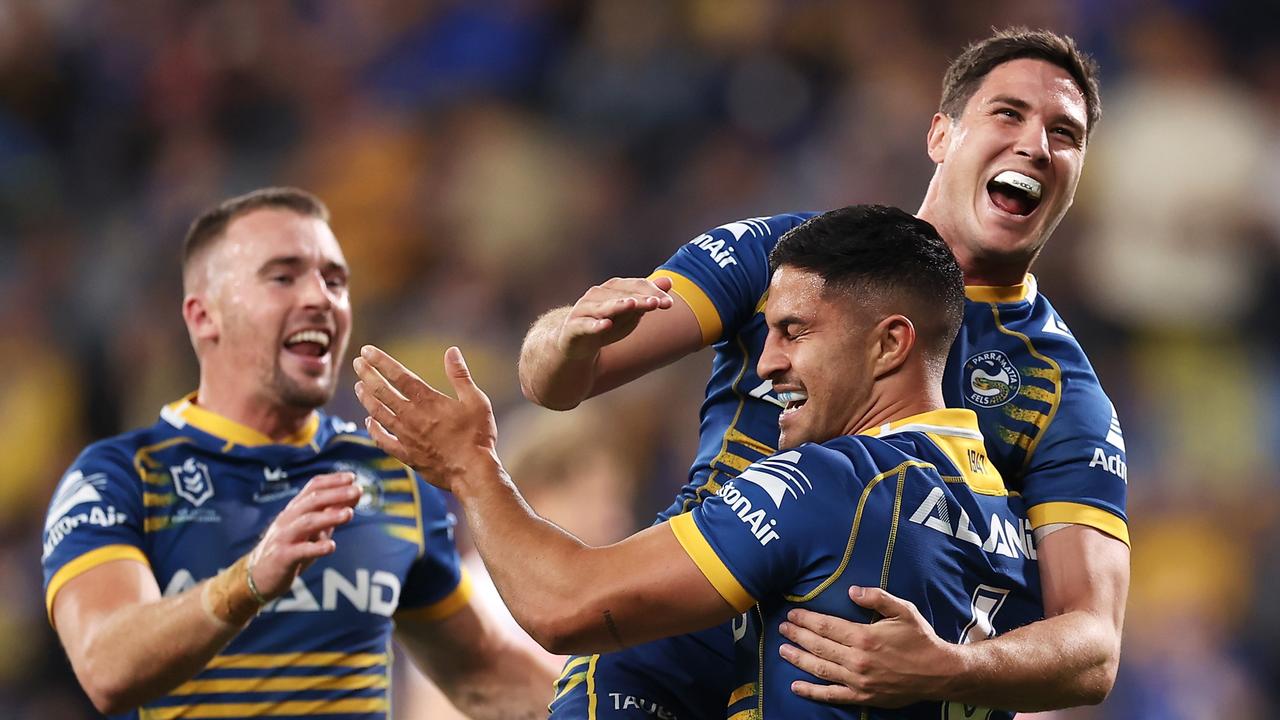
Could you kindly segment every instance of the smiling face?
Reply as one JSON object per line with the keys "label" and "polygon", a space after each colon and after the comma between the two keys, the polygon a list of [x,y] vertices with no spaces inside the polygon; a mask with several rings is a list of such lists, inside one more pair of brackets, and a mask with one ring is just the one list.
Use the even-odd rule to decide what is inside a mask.
{"label": "smiling face", "polygon": [[928,137],[928,152],[938,167],[919,215],[936,226],[954,252],[971,284],[1012,284],[1018,282],[1072,203],[1085,158],[1087,110],[1083,93],[1067,71],[1044,60],[1026,58],[1007,61],[993,68],[969,99],[959,117],[935,114]]}
{"label": "smiling face", "polygon": [[234,388],[237,395],[284,407],[315,408],[327,403],[336,389],[339,365],[349,339],[351,316],[347,284],[348,272],[343,253],[326,222],[285,209],[265,208],[249,212],[231,221],[224,234],[208,250],[186,303],[199,303],[203,312],[188,321],[200,355],[202,373],[217,377],[220,388]]}
{"label": "smiling face", "polygon": [[791,448],[806,442],[822,442],[855,431],[855,423],[870,400],[874,378],[874,325],[866,308],[858,308],[841,294],[824,292],[825,282],[817,273],[783,265],[774,273],[765,307],[765,316],[769,331],[757,369],[759,377],[771,379],[776,394],[787,404],[779,419],[780,449]]}

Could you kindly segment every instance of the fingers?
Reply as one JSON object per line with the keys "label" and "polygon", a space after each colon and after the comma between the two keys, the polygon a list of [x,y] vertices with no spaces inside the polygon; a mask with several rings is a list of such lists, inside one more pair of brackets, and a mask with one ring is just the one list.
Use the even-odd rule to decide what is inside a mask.
{"label": "fingers", "polygon": [[797,696],[821,702],[836,704],[860,704],[866,701],[864,696],[842,685],[819,685],[803,681],[794,681],[791,685],[792,692]]}
{"label": "fingers", "polygon": [[469,404],[481,403],[488,407],[489,402],[487,397],[479,387],[475,384],[461,351],[458,347],[452,346],[445,353],[445,369],[457,396],[459,400]]}
{"label": "fingers", "polygon": [[885,618],[910,617],[915,611],[914,604],[896,597],[880,588],[865,588],[852,585],[849,589],[849,596],[854,603],[862,607],[873,611]]}
{"label": "fingers", "polygon": [[353,360],[353,367],[367,394],[376,399],[394,412],[403,409],[409,402],[409,397],[400,390],[392,386],[389,380],[380,372],[364,357],[358,357]]}
{"label": "fingers", "polygon": [[373,417],[368,417],[365,422],[367,430],[378,448],[390,455],[407,464],[412,464],[412,459],[410,455],[396,436],[389,432],[383,424]]}
{"label": "fingers", "polygon": [[355,384],[354,389],[358,400],[369,414],[370,418],[375,420],[383,426],[394,425],[397,418],[396,414],[380,400],[374,396],[368,385],[361,379]]}
{"label": "fingers", "polygon": [[600,285],[592,287],[574,306],[571,312],[571,317],[583,317],[597,319],[614,318],[631,313],[641,314],[656,310],[670,308],[673,302],[668,292],[671,282],[668,278],[658,278],[664,287],[643,278],[614,278]]}
{"label": "fingers", "polygon": [[[806,639],[811,637],[820,638],[845,646],[852,646],[857,642],[860,633],[864,631],[865,625],[839,618],[801,609],[792,609],[787,616],[787,621],[780,629],[787,638],[808,648],[807,642],[801,640],[802,637]],[[789,625],[796,629],[792,630],[785,629]]]}

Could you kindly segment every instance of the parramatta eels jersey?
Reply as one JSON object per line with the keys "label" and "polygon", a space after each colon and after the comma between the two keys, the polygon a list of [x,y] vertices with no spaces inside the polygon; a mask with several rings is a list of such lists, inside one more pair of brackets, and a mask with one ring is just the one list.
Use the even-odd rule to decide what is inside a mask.
{"label": "parramatta eels jersey", "polygon": [[669,520],[680,544],[725,600],[744,615],[733,623],[736,682],[726,713],[731,718],[904,718],[914,720],[1011,718],[1013,713],[929,701],[893,710],[828,705],[799,698],[790,691],[792,681],[814,679],[780,657],[777,649],[784,640],[777,629],[790,609],[800,607],[865,623],[875,619],[847,599],[849,586],[882,587],[894,595],[911,599],[942,639],[959,643],[981,640],[1040,619],[1042,603],[1031,528],[1017,495],[1010,495],[987,455],[973,411],[943,408],[819,444],[807,443],[750,465],[691,511]]}
{"label": "parramatta eels jersey", "polygon": [[267,715],[279,717],[388,718],[392,615],[441,620],[468,604],[470,589],[452,538],[454,520],[447,512],[440,493],[376,447],[355,425],[317,411],[299,435],[281,444],[194,404],[194,395],[164,407],[156,424],[90,445],[71,466],[52,499],[44,530],[43,561],[47,608],[51,611],[56,594],[69,580],[107,561],[132,558],[149,566],[165,596],[176,594],[212,576],[252,549],[271,521],[314,475],[337,471],[354,471],[363,492],[352,521],[335,530],[336,552],[313,563],[293,584],[291,592],[272,602],[196,677],[126,717],[140,720],[188,717],[237,717]]}
{"label": "parramatta eels jersey", "polygon": [[[965,318],[949,357],[943,390],[947,406],[975,410],[989,455],[1010,488],[1021,493],[1034,527],[1066,522],[1092,526],[1129,543],[1125,507],[1127,472],[1124,443],[1116,413],[1079,345],[1028,274],[1023,284],[1011,287],[966,287]],[[678,499],[659,517],[668,518],[689,510],[738,472],[775,451],[778,436],[777,419],[783,404],[755,371],[768,331],[762,311],[771,276],[767,256],[783,233],[817,214],[810,212],[747,219],[714,228],[685,244],[650,277],[670,277],[674,290],[695,312],[706,344],[714,346],[713,367],[701,413],[699,453]]]}

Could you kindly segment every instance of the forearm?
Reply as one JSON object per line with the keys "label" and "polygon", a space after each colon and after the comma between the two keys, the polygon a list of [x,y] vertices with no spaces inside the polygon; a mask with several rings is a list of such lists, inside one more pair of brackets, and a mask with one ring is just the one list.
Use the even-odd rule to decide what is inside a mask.
{"label": "forearm", "polygon": [[546,717],[548,705],[552,699],[555,679],[559,663],[553,664],[549,656],[536,656],[531,649],[508,641],[496,652],[488,656],[494,661],[486,666],[453,678],[441,677],[438,682],[452,703],[467,716],[476,720],[532,720]]}
{"label": "forearm", "polygon": [[562,410],[573,409],[591,394],[595,378],[598,352],[582,358],[570,358],[558,345],[559,330],[573,308],[563,307],[545,313],[535,323],[526,336],[521,351],[518,370],[522,391],[527,399],[549,409]]}
{"label": "forearm", "polygon": [[1114,681],[1120,650],[1119,633],[1110,619],[1084,610],[1076,610],[1043,620],[985,641],[956,647],[957,672],[949,677],[949,684],[940,698],[977,706],[1031,712],[1099,703],[1105,698]]}
{"label": "forearm", "polygon": [[198,673],[256,614],[258,605],[249,594],[244,579],[243,559],[216,577],[172,597],[121,607],[93,625],[76,652],[71,653],[74,669],[87,693],[97,708],[108,715],[122,712],[164,695]]}
{"label": "forearm", "polygon": [[583,606],[583,592],[593,586],[588,547],[561,529],[537,516],[527,505],[495,458],[468,464],[468,483],[456,485],[454,491],[464,509],[470,533],[497,589],[518,623],[543,646],[555,651],[563,631],[561,621]]}

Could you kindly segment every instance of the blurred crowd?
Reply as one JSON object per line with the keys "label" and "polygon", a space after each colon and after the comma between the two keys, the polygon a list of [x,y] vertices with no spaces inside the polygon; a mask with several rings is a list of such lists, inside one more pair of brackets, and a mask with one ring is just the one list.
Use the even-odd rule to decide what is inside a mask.
{"label": "blurred crowd", "polygon": [[[301,186],[325,199],[353,270],[354,343],[376,342],[435,380],[444,347],[459,343],[500,413],[502,450],[537,508],[595,542],[608,542],[646,524],[681,482],[696,445],[697,410],[710,359],[699,354],[635,386],[586,403],[580,421],[528,407],[516,383],[515,358],[524,331],[537,315],[609,276],[643,275],[702,230],[740,217],[872,201],[916,209],[932,171],[923,141],[948,59],[993,27],[1021,23],[1073,34],[1102,64],[1104,115],[1090,146],[1078,201],[1035,269],[1041,283],[1091,357],[1124,422],[1129,455],[1133,577],[1120,679],[1107,703],[1054,718],[1267,718],[1280,710],[1280,563],[1280,321],[1280,3],[1275,0],[1046,0],[1035,2],[940,0],[295,0],[290,2],[137,0],[0,0],[0,459],[0,717],[20,719],[93,717],[45,620],[39,563],[44,508],[62,471],[87,442],[153,421],[161,405],[195,388],[195,363],[180,317],[179,250],[187,222],[223,197],[273,183]],[[425,702],[416,691],[400,693],[399,717],[417,716]],[[353,395],[340,391],[333,410],[359,416]]]}

